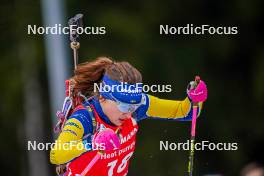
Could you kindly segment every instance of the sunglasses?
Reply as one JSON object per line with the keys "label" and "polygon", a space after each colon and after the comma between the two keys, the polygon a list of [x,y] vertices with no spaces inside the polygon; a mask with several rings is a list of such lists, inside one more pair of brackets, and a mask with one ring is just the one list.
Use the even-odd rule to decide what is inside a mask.
{"label": "sunglasses", "polygon": [[142,98],[140,103],[136,104],[131,104],[122,102],[118,100],[112,95],[111,94],[111,98],[108,98],[116,102],[117,103],[117,107],[121,112],[126,113],[132,113],[136,111],[141,105],[145,105],[146,103],[146,98],[145,96],[147,95],[142,94]]}

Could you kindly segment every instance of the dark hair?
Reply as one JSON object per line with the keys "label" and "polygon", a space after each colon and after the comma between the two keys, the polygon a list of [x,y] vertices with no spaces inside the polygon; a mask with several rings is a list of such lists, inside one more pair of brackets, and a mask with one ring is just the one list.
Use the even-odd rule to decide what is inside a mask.
{"label": "dark hair", "polygon": [[104,75],[105,74],[112,79],[118,81],[126,82],[130,84],[133,84],[142,82],[142,76],[140,72],[134,67],[126,61],[116,62],[111,59],[107,57],[98,57],[98,58],[91,62],[86,62],[78,65],[76,70],[75,71],[75,75],[70,79],[74,82],[73,95],[76,96],[79,92],[86,96],[91,96],[95,94],[96,94],[94,90],[94,85],[95,83],[99,83],[101,82]]}

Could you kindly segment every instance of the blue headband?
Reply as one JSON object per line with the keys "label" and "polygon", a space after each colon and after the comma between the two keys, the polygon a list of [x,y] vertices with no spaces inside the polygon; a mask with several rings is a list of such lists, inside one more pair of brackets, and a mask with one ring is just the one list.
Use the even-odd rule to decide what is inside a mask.
{"label": "blue headband", "polygon": [[142,83],[130,84],[123,82],[121,82],[114,80],[111,79],[106,75],[105,74],[102,80],[102,86],[100,86],[99,91],[102,96],[108,99],[116,99],[121,102],[131,104],[136,104],[141,103],[142,97],[142,89],[143,85]]}

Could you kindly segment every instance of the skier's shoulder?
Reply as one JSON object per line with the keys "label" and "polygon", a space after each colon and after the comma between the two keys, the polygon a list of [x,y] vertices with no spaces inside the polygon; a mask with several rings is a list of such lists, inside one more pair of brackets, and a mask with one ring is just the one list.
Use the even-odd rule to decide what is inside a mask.
{"label": "skier's shoulder", "polygon": [[144,99],[145,97],[144,103],[133,113],[133,117],[138,121],[148,118],[147,113],[147,112],[149,108],[149,104],[150,106],[149,101],[149,96],[148,94],[144,94]]}
{"label": "skier's shoulder", "polygon": [[93,123],[92,119],[94,118],[93,113],[89,112],[88,111],[89,106],[85,104],[81,104],[77,106],[73,111],[68,120],[74,120],[72,119],[76,120],[81,123],[82,126],[84,130],[84,135],[89,134],[87,133],[92,133],[93,127]]}

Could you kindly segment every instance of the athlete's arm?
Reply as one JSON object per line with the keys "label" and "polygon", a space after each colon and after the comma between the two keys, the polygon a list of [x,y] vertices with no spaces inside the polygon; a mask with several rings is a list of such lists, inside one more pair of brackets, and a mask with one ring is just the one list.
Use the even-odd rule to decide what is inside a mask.
{"label": "athlete's arm", "polygon": [[[70,161],[81,154],[86,151],[84,147],[83,146],[82,139],[84,132],[83,126],[82,125],[80,121],[74,118],[70,118],[72,119],[67,120],[63,129],[55,143],[54,147],[52,147],[50,154],[50,160],[52,164],[62,164],[66,163]],[[82,147],[82,150],[78,149],[77,146]]]}
{"label": "athlete's arm", "polygon": [[[177,100],[173,100],[161,99],[157,97],[150,95],[146,95],[146,104],[141,106],[135,113],[138,120],[141,120],[147,118],[151,119],[153,118],[157,119],[176,120],[183,120],[181,121],[187,120],[191,120],[192,116],[192,105],[190,100],[187,96],[183,101]],[[199,103],[198,112],[198,117],[200,113],[202,108],[202,103]]]}

